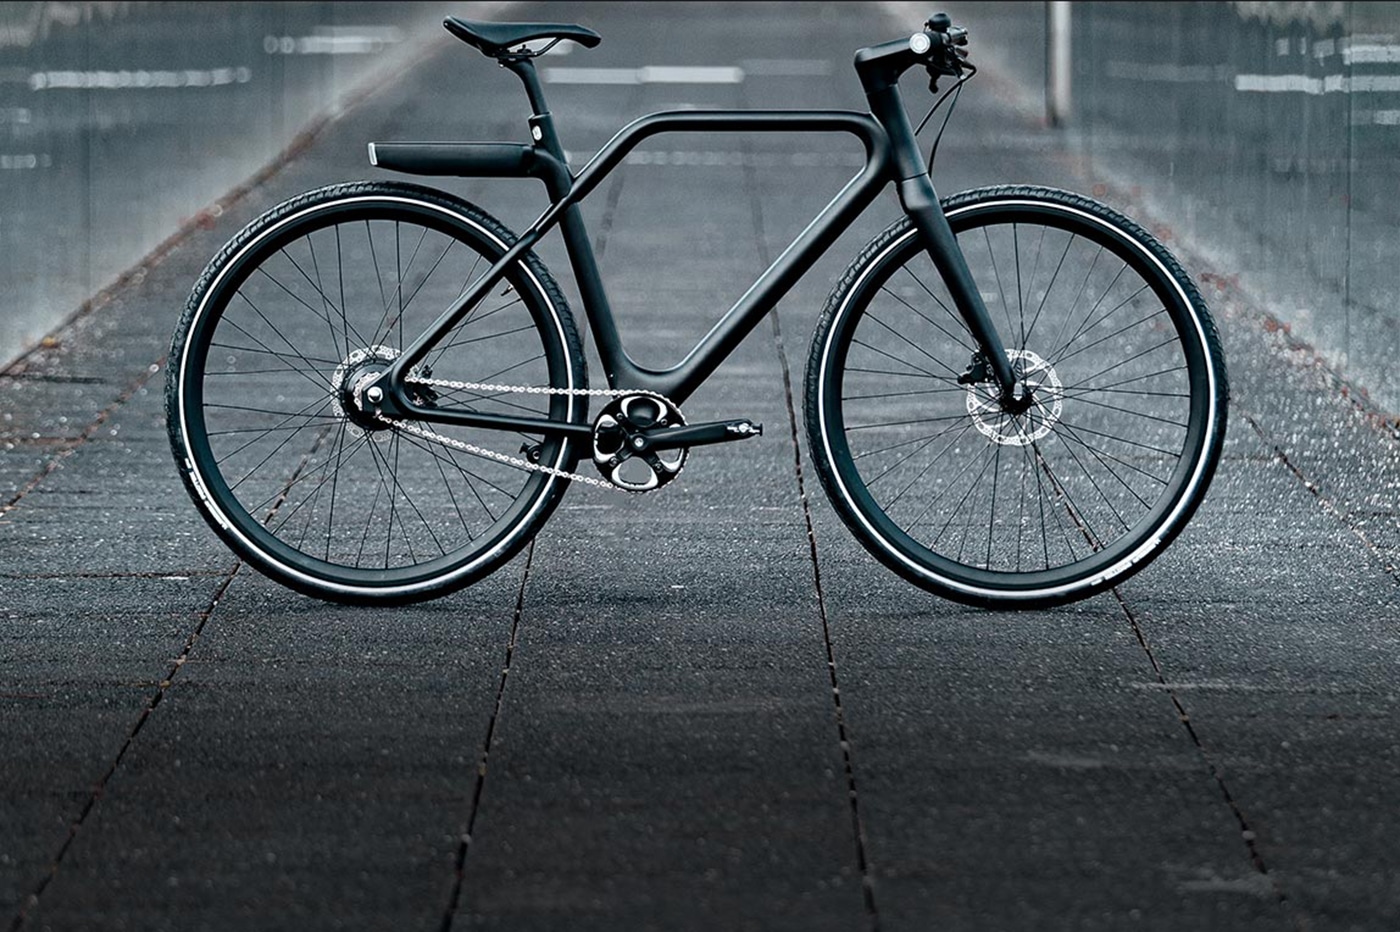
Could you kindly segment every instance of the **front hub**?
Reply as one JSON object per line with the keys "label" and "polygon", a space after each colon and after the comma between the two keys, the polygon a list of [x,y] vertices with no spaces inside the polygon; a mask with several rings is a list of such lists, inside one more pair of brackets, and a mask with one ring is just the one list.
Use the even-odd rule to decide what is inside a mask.
{"label": "front hub", "polygon": [[985,381],[967,385],[966,408],[979,432],[995,443],[1002,445],[1025,446],[1038,441],[1050,434],[1062,416],[1064,391],[1060,378],[1053,367],[1033,351],[1009,349],[1007,353],[1017,382],[1010,393],[1002,395],[994,382]]}

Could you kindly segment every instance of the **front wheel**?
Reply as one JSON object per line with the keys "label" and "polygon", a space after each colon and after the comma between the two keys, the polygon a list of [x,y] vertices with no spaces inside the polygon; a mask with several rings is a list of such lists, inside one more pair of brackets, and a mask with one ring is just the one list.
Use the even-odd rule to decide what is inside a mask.
{"label": "front wheel", "polygon": [[1206,492],[1224,441],[1228,389],[1222,351],[1208,310],[1186,273],[1156,239],[1122,215],[1089,199],[1054,189],[1016,186],[975,190],[944,200],[944,210],[1015,369],[1031,395],[1025,406],[1002,406],[994,382],[961,382],[977,348],[909,220],[901,220],[870,244],[852,265],[826,305],[812,344],[806,379],[805,414],[812,453],[825,490],[848,527],[876,558],[919,586],[958,601],[986,606],[1035,607],[1075,601],[1115,585],[1150,562],[1185,525]]}
{"label": "front wheel", "polygon": [[[487,450],[519,460],[522,441],[535,461],[558,470],[573,469],[579,450],[567,439],[433,425],[434,434],[459,442],[456,448],[376,418],[360,401],[360,386],[384,370],[514,242],[511,234],[484,211],[449,195],[411,184],[372,182],[325,187],[278,206],[238,234],[211,263],[192,294],[172,343],[167,386],[168,424],[173,451],[192,498],[212,527],[236,552],[268,575],[305,593],[351,603],[399,603],[439,596],[481,578],[514,555],[552,513],[568,481],[464,449]],[[412,373],[424,387],[414,392],[419,404],[586,424],[584,360],[573,320],[556,284],[533,253],[526,253],[455,329],[439,341]]]}

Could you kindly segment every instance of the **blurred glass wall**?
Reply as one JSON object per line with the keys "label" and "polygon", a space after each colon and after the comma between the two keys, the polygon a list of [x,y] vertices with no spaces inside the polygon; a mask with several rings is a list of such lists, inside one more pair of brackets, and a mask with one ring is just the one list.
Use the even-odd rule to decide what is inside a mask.
{"label": "blurred glass wall", "polygon": [[275,157],[310,119],[327,110],[375,69],[387,66],[409,38],[437,28],[442,4],[374,2],[239,3],[235,2],[0,2],[0,365],[30,345],[191,218]]}
{"label": "blurred glass wall", "polygon": [[[1193,244],[1209,251],[1214,266],[1252,293],[1299,338],[1316,346],[1330,363],[1392,413],[1400,407],[1400,197],[1400,4],[1376,2],[1073,2],[1071,6],[1072,104],[1067,136],[1091,177],[1132,198],[1141,198],[1158,218],[1169,223],[1168,236],[1189,235]],[[1044,87],[1046,3],[970,5],[984,21],[982,37],[1004,47],[1002,63],[1029,87]]]}
{"label": "blurred glass wall", "polygon": [[[1082,114],[1085,147],[1092,153],[1120,156],[1122,167],[1140,166],[1189,230],[1215,245],[1223,268],[1237,270],[1246,288],[1265,297],[1270,311],[1320,348],[1389,410],[1400,410],[1400,372],[1392,365],[1400,344],[1400,213],[1393,193],[1400,184],[1400,7],[1395,4],[1250,2],[1229,4],[1148,4],[1150,11],[1128,4],[1083,4],[1074,35],[1080,46],[1076,114]],[[1135,39],[1143,15],[1151,15],[1160,40]]]}

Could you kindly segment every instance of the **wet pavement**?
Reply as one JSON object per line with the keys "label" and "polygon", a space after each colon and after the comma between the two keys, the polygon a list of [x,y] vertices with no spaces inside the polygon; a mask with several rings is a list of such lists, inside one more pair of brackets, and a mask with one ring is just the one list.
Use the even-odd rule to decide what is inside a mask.
{"label": "wet pavement", "polygon": [[[683,476],[657,496],[629,497],[577,484],[532,546],[482,584],[419,607],[367,610],[330,605],[289,592],[236,561],[200,520],[176,477],[163,422],[164,352],[190,286],[216,249],[257,213],[320,183],[371,177],[363,144],[373,139],[525,138],[522,96],[513,78],[467,47],[450,42],[379,88],[94,308],[1,376],[0,469],[0,899],[12,928],[1001,929],[1389,929],[1400,912],[1396,657],[1399,456],[1391,428],[1224,268],[1192,249],[1181,253],[1218,315],[1234,390],[1226,454],[1208,498],[1185,533],[1151,567],[1114,591],[1066,608],[1012,614],[969,609],[915,590],[865,555],[819,492],[800,423],[801,373],[817,312],[850,258],[899,213],[885,194],[686,406],[688,419],[751,417],[767,426],[762,440],[693,452]],[[662,362],[689,347],[855,170],[861,153],[846,140],[689,136],[653,140],[584,205],[612,300],[642,362]],[[602,46],[541,61],[556,69],[713,65],[743,72],[732,83],[588,83],[563,70],[545,88],[570,152],[590,153],[635,114],[675,106],[862,107],[850,51],[916,26],[870,5],[689,5],[519,4],[510,17],[584,23],[604,35]],[[941,192],[1015,180],[1093,191],[1157,229],[1178,223],[1045,130],[1022,85],[986,72],[968,87],[941,147],[935,179]],[[521,229],[545,206],[537,183],[458,179],[441,183]],[[553,240],[539,250],[578,308],[562,251]]]}

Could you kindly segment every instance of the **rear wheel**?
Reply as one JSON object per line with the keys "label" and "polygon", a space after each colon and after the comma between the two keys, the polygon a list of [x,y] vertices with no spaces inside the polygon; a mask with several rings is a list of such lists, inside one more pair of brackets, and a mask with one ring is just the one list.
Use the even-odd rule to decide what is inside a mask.
{"label": "rear wheel", "polygon": [[945,201],[945,211],[1016,371],[1031,391],[1025,410],[1002,406],[993,382],[960,383],[973,361],[975,344],[907,219],[886,230],[853,264],[827,304],[814,339],[807,372],[806,419],[813,455],[826,491],[848,526],[874,556],[916,584],[950,598],[975,604],[1025,607],[1064,603],[1104,590],[1149,563],[1184,526],[1204,494],[1219,456],[1225,430],[1227,387],[1222,352],[1208,311],[1180,265],[1150,234],[1102,204],[1052,188],[1008,187],[968,192]]}
{"label": "rear wheel", "polygon": [[[357,183],[320,189],[279,206],[247,227],[213,260],[192,294],[172,344],[166,406],[172,447],[189,490],[208,522],[236,552],[270,576],[303,592],[346,602],[403,602],[435,597],[480,579],[512,556],[547,519],[568,481],[473,454],[394,428],[366,413],[356,389],[385,368],[509,247],[514,237],[492,218],[472,205],[427,188],[396,183]],[[583,358],[573,320],[555,282],[533,254],[527,254],[415,371],[436,380],[499,384],[535,392],[422,388],[420,403],[585,423],[586,398],[538,390],[586,388]],[[537,463],[572,470],[579,451],[565,439],[433,425],[433,432],[518,459],[523,443]]]}

